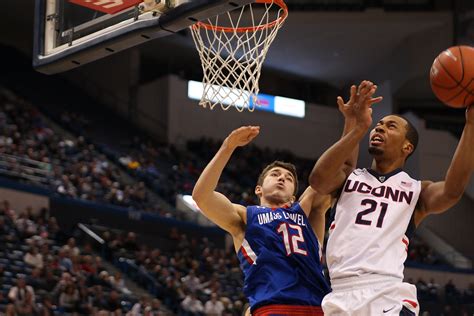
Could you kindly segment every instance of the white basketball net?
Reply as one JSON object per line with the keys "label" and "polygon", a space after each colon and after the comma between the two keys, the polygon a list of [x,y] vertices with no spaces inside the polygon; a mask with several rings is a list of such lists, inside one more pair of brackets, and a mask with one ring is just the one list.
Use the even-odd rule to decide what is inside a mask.
{"label": "white basketball net", "polygon": [[219,104],[224,111],[233,106],[240,112],[246,109],[253,111],[258,104],[257,97],[259,90],[259,80],[262,66],[269,48],[276,36],[286,17],[286,11],[280,5],[276,4],[277,0],[268,0],[269,3],[257,3],[249,4],[237,10],[232,11],[196,24],[190,27],[192,35],[201,59],[203,71],[203,94],[199,105],[212,109]]}

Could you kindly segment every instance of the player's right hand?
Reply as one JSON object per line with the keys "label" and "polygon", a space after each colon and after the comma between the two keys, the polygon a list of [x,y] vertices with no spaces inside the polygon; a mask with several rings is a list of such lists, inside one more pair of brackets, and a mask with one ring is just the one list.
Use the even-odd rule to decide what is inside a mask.
{"label": "player's right hand", "polygon": [[231,132],[224,142],[225,145],[231,148],[235,148],[240,146],[244,146],[251,142],[259,133],[260,131],[260,126],[243,126]]}

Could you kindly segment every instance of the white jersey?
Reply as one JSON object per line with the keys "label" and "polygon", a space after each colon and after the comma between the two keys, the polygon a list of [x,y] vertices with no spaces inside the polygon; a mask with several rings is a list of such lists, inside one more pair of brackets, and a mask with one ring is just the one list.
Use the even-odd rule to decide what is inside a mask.
{"label": "white jersey", "polygon": [[326,258],[330,276],[332,280],[369,274],[394,277],[402,280],[404,264],[407,254],[409,240],[407,236],[407,230],[414,230],[414,222],[412,217],[421,191],[421,182],[413,179],[406,173],[399,168],[389,174],[381,175],[370,169],[355,169],[346,180],[334,209],[335,213],[334,220],[331,224],[326,254]]}

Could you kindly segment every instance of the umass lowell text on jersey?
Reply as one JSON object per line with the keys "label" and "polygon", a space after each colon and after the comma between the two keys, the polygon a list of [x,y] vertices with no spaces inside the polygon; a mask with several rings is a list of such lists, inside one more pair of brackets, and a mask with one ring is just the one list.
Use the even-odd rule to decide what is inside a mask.
{"label": "umass lowell text on jersey", "polygon": [[261,206],[247,206],[247,223],[244,240],[238,254],[245,280],[244,293],[249,299],[252,311],[259,307],[275,304],[290,305],[301,305],[320,306],[323,298],[330,290],[329,286],[324,278],[320,261],[320,249],[318,241],[312,229],[304,212],[298,203],[294,203],[291,207],[273,209]]}

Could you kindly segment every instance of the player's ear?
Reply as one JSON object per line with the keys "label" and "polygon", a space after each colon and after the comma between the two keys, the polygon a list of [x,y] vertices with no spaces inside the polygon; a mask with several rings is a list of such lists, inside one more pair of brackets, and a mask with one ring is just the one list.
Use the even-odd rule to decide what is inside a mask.
{"label": "player's ear", "polygon": [[296,197],[294,196],[293,195],[290,199],[290,204],[292,204],[296,201]]}
{"label": "player's ear", "polygon": [[409,155],[413,152],[414,148],[414,146],[407,140],[405,140],[403,147],[403,151],[408,155]]}
{"label": "player's ear", "polygon": [[258,185],[255,187],[255,191],[254,191],[256,195],[260,198],[261,198],[262,194],[262,186]]}

